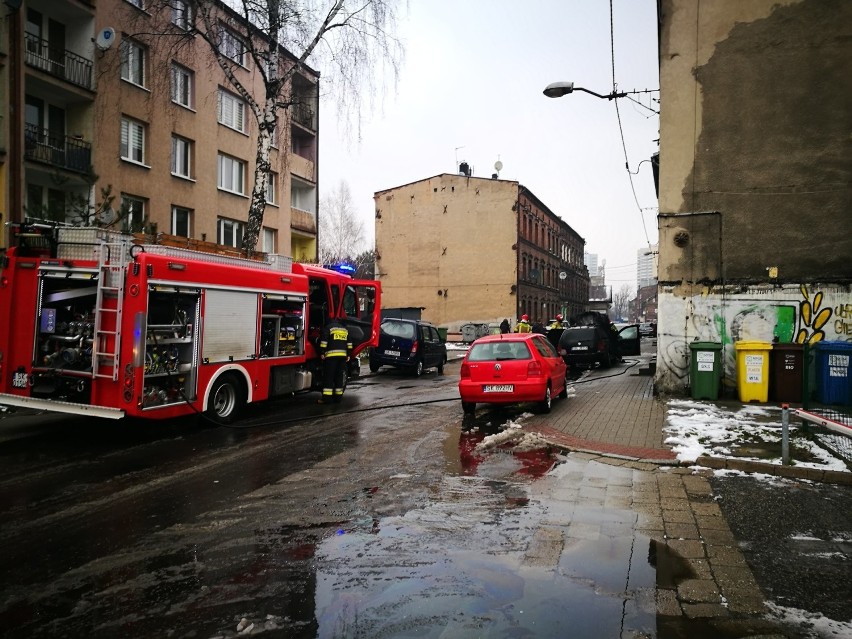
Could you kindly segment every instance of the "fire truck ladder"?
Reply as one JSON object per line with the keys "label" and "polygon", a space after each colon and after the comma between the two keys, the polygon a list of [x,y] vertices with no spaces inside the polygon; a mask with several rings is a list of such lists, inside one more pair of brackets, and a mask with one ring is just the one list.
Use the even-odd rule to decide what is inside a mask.
{"label": "fire truck ladder", "polygon": [[[95,335],[92,367],[93,377],[117,380],[119,372],[120,344],[120,335],[128,245],[124,243],[109,244],[103,243],[99,246],[100,258],[95,314]],[[105,307],[105,301],[115,299],[115,306]],[[112,370],[107,372],[100,371],[111,366]],[[106,323],[114,328],[108,329],[103,328]],[[114,317],[114,321],[105,322],[110,316]]]}

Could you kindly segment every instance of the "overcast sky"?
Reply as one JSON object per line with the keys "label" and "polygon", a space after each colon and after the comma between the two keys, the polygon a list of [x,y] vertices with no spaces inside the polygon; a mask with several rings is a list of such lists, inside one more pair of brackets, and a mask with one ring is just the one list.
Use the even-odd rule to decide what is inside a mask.
{"label": "overcast sky", "polygon": [[[626,98],[618,99],[623,139],[614,102],[580,92],[552,100],[541,93],[550,82],[565,80],[603,95],[612,92],[613,64],[608,0],[412,0],[401,16],[399,35],[407,49],[396,92],[387,92],[382,103],[362,119],[361,140],[342,127],[332,98],[324,98],[321,105],[320,190],[321,198],[346,180],[372,247],[374,235],[374,192],[446,173],[457,173],[457,162],[467,161],[477,177],[491,177],[496,160],[502,161],[501,179],[515,180],[524,185],[586,240],[586,251],[606,261],[606,281],[617,292],[625,283],[635,290],[637,251],[657,241],[656,201],[650,162],[641,163],[658,150],[659,116]],[[658,89],[656,0],[613,0],[615,80],[620,91]],[[646,93],[632,96],[659,111]],[[625,146],[636,195],[625,167]]]}

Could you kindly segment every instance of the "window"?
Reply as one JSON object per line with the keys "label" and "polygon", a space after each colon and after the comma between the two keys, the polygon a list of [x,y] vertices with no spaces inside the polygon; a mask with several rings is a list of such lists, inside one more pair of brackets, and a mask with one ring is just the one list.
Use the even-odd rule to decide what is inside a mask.
{"label": "window", "polygon": [[240,222],[219,217],[218,222],[217,243],[238,248],[242,245],[242,240],[245,229],[245,224]]}
{"label": "window", "polygon": [[121,46],[122,63],[121,66],[121,78],[125,80],[141,87],[145,87],[146,53],[145,47],[130,39],[123,39]]}
{"label": "window", "polygon": [[245,47],[239,36],[225,27],[220,26],[220,37],[219,48],[222,55],[232,60],[241,66],[245,66],[244,62],[245,52]]}
{"label": "window", "polygon": [[218,94],[218,122],[228,127],[239,131],[245,133],[245,104],[240,98],[220,88]]}
{"label": "window", "polygon": [[140,164],[144,164],[145,160],[145,125],[137,121],[126,118],[121,118],[121,143],[120,156],[124,160]]}
{"label": "window", "polygon": [[270,171],[267,181],[266,190],[266,200],[267,204],[277,204],[276,194],[277,192],[276,187],[278,179],[278,175],[276,172]]}
{"label": "window", "polygon": [[262,252],[273,254],[276,254],[276,230],[265,227],[262,230]]}
{"label": "window", "polygon": [[186,0],[173,0],[172,7],[172,23],[179,28],[187,31],[192,28],[192,15],[191,8]]}
{"label": "window", "polygon": [[178,236],[187,237],[191,237],[191,210],[189,209],[177,206],[172,206],[171,223],[171,234]]}
{"label": "window", "polygon": [[172,63],[171,74],[172,74],[171,93],[171,97],[172,101],[185,107],[189,108],[193,108],[194,104],[194,73],[190,70],[176,63]]}
{"label": "window", "polygon": [[177,136],[172,136],[172,157],[171,168],[172,174],[178,176],[186,178],[191,178],[191,168],[192,142],[184,138]]}
{"label": "window", "polygon": [[218,158],[218,188],[241,195],[245,195],[245,171],[246,167],[245,162],[219,153]]}
{"label": "window", "polygon": [[145,208],[146,200],[130,195],[122,194],[121,205],[122,216],[121,227],[123,231],[136,232],[141,232],[144,227],[146,217]]}

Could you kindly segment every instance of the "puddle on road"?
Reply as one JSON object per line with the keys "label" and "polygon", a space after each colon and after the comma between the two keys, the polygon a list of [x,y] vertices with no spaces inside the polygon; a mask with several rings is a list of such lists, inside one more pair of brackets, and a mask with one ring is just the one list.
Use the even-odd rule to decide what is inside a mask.
{"label": "puddle on road", "polygon": [[[390,637],[566,636],[577,637],[653,637],[656,629],[655,568],[649,562],[649,538],[635,532],[637,517],[631,510],[584,504],[577,491],[568,497],[556,497],[566,482],[579,481],[578,487],[596,491],[610,474],[621,475],[622,485],[629,485],[630,470],[605,466],[602,475],[588,475],[589,467],[602,465],[569,460],[561,462],[558,477],[548,473],[559,460],[544,449],[514,455],[505,448],[479,453],[475,447],[488,433],[462,432],[445,450],[449,472],[443,477],[430,503],[399,516],[380,519],[377,531],[339,535],[322,542],[317,548],[316,615],[319,637],[385,636]],[[532,487],[543,481],[548,496]]]}

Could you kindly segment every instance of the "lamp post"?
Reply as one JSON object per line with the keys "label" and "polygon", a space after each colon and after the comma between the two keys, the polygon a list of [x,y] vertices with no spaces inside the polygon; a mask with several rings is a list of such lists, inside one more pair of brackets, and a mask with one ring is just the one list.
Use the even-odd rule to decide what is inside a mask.
{"label": "lamp post", "polygon": [[630,92],[613,92],[609,94],[603,95],[581,87],[576,87],[573,82],[558,81],[550,84],[544,89],[543,94],[548,97],[553,98],[557,98],[578,91],[582,91],[603,99],[611,100],[615,98],[619,98],[626,97]]}

